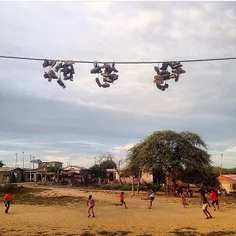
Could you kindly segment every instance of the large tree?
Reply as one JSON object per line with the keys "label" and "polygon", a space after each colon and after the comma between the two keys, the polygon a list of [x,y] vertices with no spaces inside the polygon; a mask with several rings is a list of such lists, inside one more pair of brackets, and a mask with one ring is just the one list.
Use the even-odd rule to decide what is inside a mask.
{"label": "large tree", "polygon": [[181,179],[185,171],[204,170],[204,168],[209,167],[211,162],[210,160],[210,156],[207,152],[207,146],[200,136],[194,133],[188,132],[178,132],[172,131],[166,130],[168,131],[158,131],[149,136],[129,150],[129,162],[128,169],[131,170],[136,166],[136,171],[140,172],[149,172],[154,174],[158,183],[160,184],[164,183],[166,173],[169,173],[173,182],[175,189],[175,183],[177,179]]}
{"label": "large tree", "polygon": [[3,167],[5,164],[4,165],[3,161],[0,160],[0,167]]}

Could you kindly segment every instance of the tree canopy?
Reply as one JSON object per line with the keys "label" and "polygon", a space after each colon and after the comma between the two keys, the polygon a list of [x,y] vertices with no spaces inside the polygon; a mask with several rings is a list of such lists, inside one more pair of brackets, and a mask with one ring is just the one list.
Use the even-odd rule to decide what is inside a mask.
{"label": "tree canopy", "polygon": [[0,160],[0,167],[3,167],[5,164],[4,165],[3,161]]}
{"label": "tree canopy", "polygon": [[211,163],[210,156],[207,151],[207,144],[203,141],[199,135],[191,132],[177,132],[168,130],[166,131],[158,131],[149,136],[129,150],[128,155],[129,163],[125,172],[136,176],[141,172],[146,172],[155,173],[158,182],[163,182],[166,173],[170,173],[173,181],[179,179],[184,178],[184,173],[188,172],[199,171],[199,173],[203,174],[204,169],[210,166]]}

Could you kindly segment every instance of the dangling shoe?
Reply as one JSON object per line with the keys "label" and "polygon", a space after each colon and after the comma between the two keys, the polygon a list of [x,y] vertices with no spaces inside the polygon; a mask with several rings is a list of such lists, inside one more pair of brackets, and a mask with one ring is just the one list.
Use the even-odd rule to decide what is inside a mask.
{"label": "dangling shoe", "polygon": [[62,80],[61,79],[60,77],[57,81],[57,82],[64,90],[66,87]]}
{"label": "dangling shoe", "polygon": [[115,67],[115,62],[112,62],[112,66],[111,66],[114,72],[117,73],[118,73],[118,71]]}
{"label": "dangling shoe", "polygon": [[100,82],[99,78],[96,78],[95,80],[98,86],[101,87],[102,85]]}
{"label": "dangling shoe", "polygon": [[156,87],[161,90],[164,91],[165,91],[165,87],[159,84],[156,84]]}
{"label": "dangling shoe", "polygon": [[69,80],[73,81],[73,76],[71,74],[69,75],[64,76],[64,80]]}
{"label": "dangling shoe", "polygon": [[164,86],[165,89],[169,88],[169,86],[166,82]]}
{"label": "dangling shoe", "polygon": [[162,63],[162,67],[159,69],[162,70],[166,71],[168,67],[168,63]]}
{"label": "dangling shoe", "polygon": [[49,61],[45,59],[42,65],[44,68],[48,67],[49,65]]}
{"label": "dangling shoe", "polygon": [[51,60],[49,63],[50,66],[53,67],[56,65],[57,61],[55,60]]}
{"label": "dangling shoe", "polygon": [[176,75],[175,82],[178,82],[180,74],[179,76],[178,72]]}
{"label": "dangling shoe", "polygon": [[54,79],[58,79],[58,77],[53,70],[51,70],[48,72],[49,78]]}
{"label": "dangling shoe", "polygon": [[110,77],[103,77],[103,81],[106,82],[112,83],[114,81],[108,78]]}
{"label": "dangling shoe", "polygon": [[180,67],[176,70],[181,74],[186,73],[186,71],[181,68],[183,67]]}
{"label": "dangling shoe", "polygon": [[48,79],[49,77],[48,73],[46,71],[43,76],[45,79]]}
{"label": "dangling shoe", "polygon": [[109,79],[113,81],[118,80],[119,75],[115,74],[111,74],[109,77]]}
{"label": "dangling shoe", "polygon": [[63,64],[62,62],[59,62],[55,68],[55,72],[57,72],[62,68]]}
{"label": "dangling shoe", "polygon": [[157,75],[160,75],[160,71],[158,67],[156,65],[154,68],[155,72],[156,70]]}
{"label": "dangling shoe", "polygon": [[105,83],[101,85],[103,88],[107,88],[111,86],[109,85],[111,84]]}
{"label": "dangling shoe", "polygon": [[177,68],[182,67],[182,64],[179,62],[173,62],[172,70],[173,69],[179,69]]}

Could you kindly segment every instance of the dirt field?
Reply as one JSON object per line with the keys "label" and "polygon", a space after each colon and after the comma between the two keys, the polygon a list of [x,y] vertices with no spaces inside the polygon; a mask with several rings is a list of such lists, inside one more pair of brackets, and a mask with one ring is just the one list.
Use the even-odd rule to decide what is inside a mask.
{"label": "dirt field", "polygon": [[[91,192],[75,189],[69,189],[52,188],[35,194],[43,196],[52,197],[67,196],[78,197],[78,202],[69,199],[66,205],[58,206],[60,205],[29,205],[26,200],[25,204],[18,204],[17,202],[11,206],[9,214],[5,214],[3,204],[2,206],[0,230],[0,234],[5,236],[12,235],[60,235],[71,236],[79,235],[83,236],[102,235],[119,236],[144,235],[150,235],[154,236],[163,235],[198,235],[209,235],[213,236],[222,235],[236,235],[236,199],[230,198],[220,198],[221,212],[214,212],[212,207],[209,209],[214,218],[206,220],[199,203],[199,198],[190,199],[191,203],[190,208],[183,208],[179,198],[167,197],[161,195],[157,196],[154,202],[153,209],[148,209],[148,202],[141,200],[145,193],[142,193],[133,197],[130,196],[130,192],[125,193],[128,209],[114,205],[119,199],[119,192],[111,191],[97,191]],[[95,209],[96,218],[87,218],[87,214],[85,201],[81,197],[86,198],[89,194],[93,195],[96,202]]]}

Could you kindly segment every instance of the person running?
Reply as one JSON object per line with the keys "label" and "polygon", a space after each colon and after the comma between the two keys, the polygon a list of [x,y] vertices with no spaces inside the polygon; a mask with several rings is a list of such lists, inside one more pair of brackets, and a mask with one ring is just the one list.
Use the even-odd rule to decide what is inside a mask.
{"label": "person running", "polygon": [[6,193],[4,197],[4,203],[6,208],[5,209],[5,213],[8,213],[10,206],[10,205],[12,202],[12,197],[10,193]]}
{"label": "person running", "polygon": [[213,206],[214,207],[214,211],[216,211],[215,203],[217,206],[217,208],[219,212],[219,207],[218,194],[217,190],[211,190],[212,207]]}
{"label": "person running", "polygon": [[180,198],[181,196],[181,202],[184,207],[189,206],[189,205],[186,198],[184,194],[181,194]]}
{"label": "person running", "polygon": [[148,195],[149,193],[149,197],[147,198],[140,198],[143,200],[149,200],[150,202],[149,209],[153,208],[152,207],[152,204],[155,198],[156,193],[152,190],[149,190]]}
{"label": "person running", "polygon": [[206,215],[206,219],[208,219],[213,218],[211,214],[210,213],[207,208],[208,208],[208,205],[210,208],[210,203],[209,202],[204,194],[200,195],[202,196],[201,201],[202,205],[202,209],[205,215]]}
{"label": "person running", "polygon": [[89,195],[89,197],[87,201],[88,213],[88,218],[91,216],[90,211],[92,212],[93,217],[95,217],[94,211],[94,207],[95,203],[92,197],[92,195]]}
{"label": "person running", "polygon": [[121,192],[120,196],[119,196],[121,204],[120,202],[120,204],[116,204],[116,206],[120,206],[124,205],[127,210],[126,202],[125,204],[124,197],[124,192]]}

